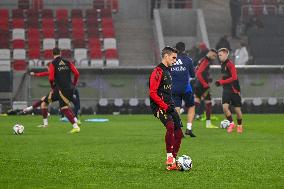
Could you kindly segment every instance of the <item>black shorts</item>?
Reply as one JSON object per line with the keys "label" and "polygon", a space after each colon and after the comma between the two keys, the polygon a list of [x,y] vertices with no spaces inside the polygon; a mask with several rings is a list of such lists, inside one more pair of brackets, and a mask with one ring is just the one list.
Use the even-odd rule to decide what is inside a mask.
{"label": "black shorts", "polygon": [[168,113],[161,109],[157,109],[159,110],[152,110],[155,117],[159,119],[165,127],[168,121],[173,121],[174,123],[175,129],[177,129],[183,127],[181,120],[178,113],[176,111],[169,113]]}
{"label": "black shorts", "polygon": [[47,103],[48,104],[50,104],[51,103],[59,100],[58,91],[59,90],[55,89],[54,90],[49,92],[45,97],[43,101]]}
{"label": "black shorts", "polygon": [[209,89],[205,89],[202,87],[196,87],[195,90],[195,96],[200,99],[204,98],[202,99],[206,100],[211,100],[211,95]]}
{"label": "black shorts", "polygon": [[239,94],[230,92],[223,92],[222,99],[222,104],[229,104],[234,106],[235,107],[240,107],[242,106],[242,102],[241,97]]}
{"label": "black shorts", "polygon": [[194,97],[193,93],[188,92],[190,93],[180,94],[173,94],[172,96],[174,101],[175,107],[181,107],[182,105],[182,101],[183,99],[185,103],[185,107],[188,108],[194,106]]}

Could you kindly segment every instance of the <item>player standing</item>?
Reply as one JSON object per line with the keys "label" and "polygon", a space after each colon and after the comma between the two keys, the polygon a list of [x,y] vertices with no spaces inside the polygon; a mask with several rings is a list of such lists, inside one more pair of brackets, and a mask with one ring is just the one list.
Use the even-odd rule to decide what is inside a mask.
{"label": "player standing", "polygon": [[167,159],[166,164],[168,170],[172,170],[176,169],[175,159],[179,150],[183,134],[181,129],[182,125],[179,115],[175,109],[174,103],[172,99],[172,82],[170,72],[170,68],[176,61],[177,56],[177,52],[174,48],[170,47],[165,47],[162,51],[162,61],[152,72],[150,76],[149,83],[149,92],[151,108],[154,115],[156,117],[162,122],[166,129],[165,140],[166,145]]}
{"label": "player standing", "polygon": [[211,100],[210,87],[209,83],[213,81],[209,74],[210,66],[211,62],[217,58],[217,50],[213,49],[210,49],[206,56],[200,60],[196,68],[196,76],[197,78],[195,82],[195,105],[196,109],[198,109],[200,105],[201,100],[205,100],[206,120],[206,128],[219,128],[213,125],[212,126],[211,120],[212,104]]}
{"label": "player standing", "polygon": [[235,111],[237,115],[237,130],[238,134],[243,132],[242,121],[242,116],[241,107],[242,105],[240,93],[240,87],[236,69],[234,63],[228,58],[229,54],[229,50],[225,48],[222,48],[218,50],[218,56],[221,63],[221,68],[222,78],[219,80],[215,82],[216,86],[223,86],[222,102],[223,106],[223,111],[226,117],[230,122],[230,124],[226,132],[231,133],[235,127],[232,116],[229,106],[230,104],[234,106]]}
{"label": "player standing", "polygon": [[[53,51],[54,60],[52,62],[49,66],[49,81],[53,89],[56,85],[57,90],[58,89],[56,92],[58,93],[59,97],[60,110],[68,119],[73,125],[73,129],[69,132],[72,133],[76,133],[80,132],[80,129],[78,125],[74,114],[70,107],[70,101],[72,101],[73,95],[73,91],[77,83],[79,77],[79,73],[75,66],[73,64],[66,60],[61,57],[61,53],[59,48],[54,48]],[[73,83],[71,80],[71,71],[74,75],[74,78]]]}
{"label": "player standing", "polygon": [[185,107],[187,110],[187,126],[185,134],[191,136],[191,137],[195,137],[195,136],[192,131],[192,125],[194,118],[195,113],[194,98],[193,91],[190,82],[190,78],[194,78],[195,76],[195,72],[192,59],[185,54],[185,45],[183,42],[179,42],[176,44],[177,54],[177,60],[175,64],[171,67],[172,85],[172,91],[174,103],[177,111],[180,115],[180,110],[182,106],[182,101],[183,99],[185,103]]}

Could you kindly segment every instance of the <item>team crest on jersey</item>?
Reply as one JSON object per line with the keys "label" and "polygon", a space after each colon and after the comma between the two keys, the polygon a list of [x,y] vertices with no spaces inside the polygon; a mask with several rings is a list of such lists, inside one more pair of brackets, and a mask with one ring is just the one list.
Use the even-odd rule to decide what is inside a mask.
{"label": "team crest on jersey", "polygon": [[64,66],[65,65],[64,61],[61,60],[59,63],[60,66]]}

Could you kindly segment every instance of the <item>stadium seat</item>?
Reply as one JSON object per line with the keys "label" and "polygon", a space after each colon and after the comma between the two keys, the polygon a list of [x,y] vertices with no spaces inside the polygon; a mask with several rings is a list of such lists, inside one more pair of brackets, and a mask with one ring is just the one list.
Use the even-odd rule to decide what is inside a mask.
{"label": "stadium seat", "polygon": [[38,18],[31,18],[27,20],[27,27],[30,28],[39,28],[39,23]]}
{"label": "stadium seat", "polygon": [[80,9],[72,9],[71,12],[71,18],[82,18],[83,16],[82,10]]}
{"label": "stadium seat", "polygon": [[42,32],[43,30],[43,38],[55,38],[56,36],[55,37],[55,32],[53,28],[43,28]]}
{"label": "stadium seat", "polygon": [[104,38],[103,42],[103,46],[105,50],[108,49],[116,49],[117,47],[116,43],[116,39],[114,38]]}
{"label": "stadium seat", "polygon": [[57,9],[56,12],[56,16],[57,20],[68,20],[68,10],[66,9]]}
{"label": "stadium seat", "polygon": [[25,48],[25,41],[20,39],[15,39],[17,40],[13,40],[12,43],[12,48],[14,49],[21,48]]}
{"label": "stadium seat", "polygon": [[25,29],[15,28],[17,29],[13,29],[12,32],[12,40],[19,39],[25,40]]}
{"label": "stadium seat", "polygon": [[90,50],[92,48],[101,49],[101,44],[99,38],[89,38],[88,41],[88,46]]}
{"label": "stadium seat", "polygon": [[86,21],[86,25],[87,29],[94,28],[99,28],[99,22],[97,18],[87,18]]}
{"label": "stadium seat", "polygon": [[24,10],[22,9],[13,9],[12,12],[12,17],[13,19],[17,18],[24,19],[25,18],[24,15]]}
{"label": "stadium seat", "polygon": [[87,53],[87,49],[83,48],[75,48],[74,51],[74,58],[76,62],[76,64],[80,67],[88,67],[88,60]]}
{"label": "stadium seat", "polygon": [[9,22],[8,18],[1,18],[0,21],[0,29],[3,30],[8,30],[9,28]]}
{"label": "stadium seat", "polygon": [[18,18],[14,19],[12,21],[12,27],[15,28],[25,28],[25,24],[24,19]]}
{"label": "stadium seat", "polygon": [[0,70],[3,71],[10,71],[11,69],[11,64],[10,49],[0,49]]}
{"label": "stadium seat", "polygon": [[69,38],[59,38],[58,41],[58,47],[61,49],[71,49],[71,39]]}
{"label": "stadium seat", "polygon": [[52,50],[50,49],[48,50],[44,50],[44,55],[43,53],[44,57],[44,66],[46,66],[53,58]]}
{"label": "stadium seat", "polygon": [[103,62],[103,56],[102,52],[100,48],[95,48],[97,47],[91,48],[89,46],[90,51],[89,55],[91,60],[90,62],[90,66],[93,67],[102,67],[104,63],[103,64],[104,60]]}
{"label": "stadium seat", "polygon": [[108,18],[112,17],[112,12],[110,8],[105,9],[105,8],[101,9],[99,11],[101,18]]}
{"label": "stadium seat", "polygon": [[29,1],[30,0],[18,0],[18,8],[20,9],[24,9],[22,10],[26,9],[29,9],[29,4],[30,6]]}
{"label": "stadium seat", "polygon": [[13,63],[13,69],[17,71],[25,71],[27,67],[27,64],[25,60],[15,60]]}
{"label": "stadium seat", "polygon": [[106,62],[106,66],[112,67],[113,66],[119,66],[118,54],[116,49],[107,49],[105,52]]}
{"label": "stadium seat", "polygon": [[43,18],[42,21],[42,27],[43,29],[47,28],[51,28],[54,29],[55,27],[54,20],[51,18]]}
{"label": "stadium seat", "polygon": [[105,0],[94,0],[93,3],[93,8],[96,9],[102,9],[106,7],[107,6],[109,5],[105,4]]}
{"label": "stadium seat", "polygon": [[7,9],[0,9],[0,17],[3,18],[9,18],[9,10]]}
{"label": "stadium seat", "polygon": [[53,19],[53,10],[49,9],[43,9],[42,12],[42,18],[44,19],[45,18],[49,19]]}
{"label": "stadium seat", "polygon": [[114,28],[113,19],[111,18],[102,18],[102,28]]}
{"label": "stadium seat", "polygon": [[83,28],[77,28],[79,29],[72,30],[72,37],[74,40],[81,39],[79,40],[84,40],[85,39],[84,32]]}
{"label": "stadium seat", "polygon": [[85,15],[86,19],[92,18],[97,19],[98,15],[98,13],[96,9],[88,9],[85,11]]}
{"label": "stadium seat", "polygon": [[28,45],[29,49],[40,49],[41,46],[39,38],[36,38],[28,40]]}
{"label": "stadium seat", "polygon": [[29,66],[30,67],[36,67],[41,66],[40,53],[40,49],[38,48],[30,48],[28,52]]}
{"label": "stadium seat", "polygon": [[87,34],[89,39],[90,38],[100,38],[100,36],[99,31],[95,28],[91,29],[88,29]]}
{"label": "stadium seat", "polygon": [[44,39],[43,40],[43,50],[53,49],[56,45],[55,39],[51,38],[46,38]]}
{"label": "stadium seat", "polygon": [[114,28],[102,28],[103,39],[104,38],[115,38],[115,35]]}
{"label": "stadium seat", "polygon": [[14,49],[13,52],[13,59],[16,60],[25,60],[26,58],[26,50],[24,49]]}
{"label": "stadium seat", "polygon": [[62,57],[66,59],[70,59],[73,58],[72,55],[72,51],[67,49],[63,49],[61,52]]}
{"label": "stadium seat", "polygon": [[37,9],[30,9],[26,10],[26,15],[27,19],[34,19],[38,20],[39,18],[40,13],[39,12]]}
{"label": "stadium seat", "polygon": [[85,48],[86,47],[85,42],[84,40],[80,39],[76,39],[72,41],[73,45],[73,48]]}

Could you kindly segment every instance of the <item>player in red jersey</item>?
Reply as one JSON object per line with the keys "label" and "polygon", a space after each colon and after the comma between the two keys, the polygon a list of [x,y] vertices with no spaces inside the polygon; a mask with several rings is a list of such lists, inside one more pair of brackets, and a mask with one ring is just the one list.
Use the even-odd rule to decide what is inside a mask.
{"label": "player in red jersey", "polygon": [[168,170],[172,170],[176,169],[175,159],[179,150],[183,134],[181,129],[182,123],[178,113],[175,109],[174,102],[172,98],[172,81],[170,73],[170,68],[176,61],[177,55],[177,51],[173,48],[169,47],[165,47],[162,51],[162,61],[152,72],[150,76],[149,83],[149,92],[151,107],[154,116],[158,118],[166,128],[166,133],[165,138],[167,157],[166,165]]}
{"label": "player in red jersey", "polygon": [[[62,58],[61,55],[60,49],[56,47],[56,48],[53,49],[53,54],[54,58],[53,60],[49,66],[49,81],[51,85],[53,95],[59,99],[60,109],[60,110],[68,119],[73,126],[73,129],[69,132],[72,133],[76,133],[80,132],[80,129],[77,123],[77,120],[73,112],[70,107],[70,101],[72,101],[73,96],[75,87],[77,83],[79,77],[79,73],[77,69],[74,64],[70,63],[69,61]],[[72,82],[71,75],[72,73],[74,76],[74,78]]]}
{"label": "player in red jersey", "polygon": [[230,122],[230,124],[226,132],[231,133],[235,127],[235,125],[233,121],[232,114],[229,108],[229,105],[233,105],[236,113],[237,115],[237,130],[238,134],[243,132],[242,121],[242,113],[241,109],[242,103],[240,91],[240,87],[236,68],[233,62],[228,58],[229,54],[229,50],[225,48],[222,48],[218,50],[218,56],[221,63],[221,68],[222,78],[219,80],[215,82],[216,86],[223,86],[222,102],[223,106],[223,111],[226,117]]}

